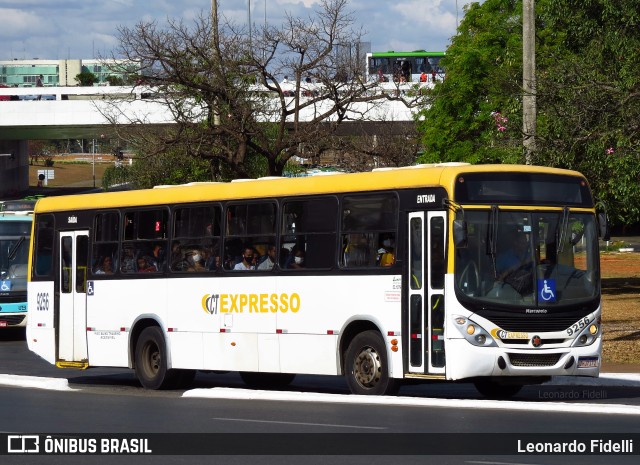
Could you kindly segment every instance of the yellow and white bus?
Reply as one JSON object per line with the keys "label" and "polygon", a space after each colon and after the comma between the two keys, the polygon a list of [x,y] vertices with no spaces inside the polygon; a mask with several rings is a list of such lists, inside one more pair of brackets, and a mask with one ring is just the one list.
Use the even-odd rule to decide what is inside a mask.
{"label": "yellow and white bus", "polygon": [[239,371],[247,384],[263,386],[288,384],[296,374],[344,375],[353,394],[386,394],[394,392],[404,380],[468,380],[487,396],[513,396],[525,384],[541,383],[554,375],[598,376],[601,357],[601,304],[598,237],[605,230],[604,215],[597,216],[587,180],[577,172],[533,166],[441,164],[302,178],[273,178],[159,187],[147,190],[44,198],[36,204],[29,271],[27,340],[30,349],[56,366],[85,368],[101,366],[133,368],[142,386],[152,389],[186,386],[197,370]]}

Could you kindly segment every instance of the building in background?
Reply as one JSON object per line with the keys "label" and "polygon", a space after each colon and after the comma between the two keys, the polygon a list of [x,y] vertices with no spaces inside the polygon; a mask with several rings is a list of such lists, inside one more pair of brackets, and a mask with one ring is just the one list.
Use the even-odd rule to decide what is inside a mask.
{"label": "building in background", "polygon": [[97,79],[96,85],[107,85],[110,77],[126,79],[128,73],[123,72],[125,60],[102,60],[90,59],[84,60],[78,59],[46,60],[42,59],[24,60],[12,60],[0,61],[0,85],[5,85],[9,87],[35,87],[38,76],[42,75],[44,87],[57,86],[76,86],[80,85],[75,79],[77,75],[83,72],[93,73]]}

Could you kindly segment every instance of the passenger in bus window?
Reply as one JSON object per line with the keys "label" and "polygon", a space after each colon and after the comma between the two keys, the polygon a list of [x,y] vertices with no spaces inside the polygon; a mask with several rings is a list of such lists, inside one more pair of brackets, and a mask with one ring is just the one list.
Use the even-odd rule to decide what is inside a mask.
{"label": "passenger in bus window", "polygon": [[206,270],[209,271],[215,271],[222,268],[222,264],[220,255],[216,254],[212,254],[207,260],[205,266]]}
{"label": "passenger in bus window", "polygon": [[135,273],[136,269],[135,253],[132,247],[126,245],[123,250],[122,263],[121,271],[124,273]]}
{"label": "passenger in bus window", "polygon": [[256,248],[253,248],[253,255],[251,263],[252,267],[253,270],[257,269],[258,263],[258,259],[260,258],[260,254]]}
{"label": "passenger in bus window", "polygon": [[379,265],[384,267],[391,266],[395,263],[395,243],[392,237],[388,237],[382,240],[382,247],[378,250],[379,258]]}
{"label": "passenger in bus window", "polygon": [[200,250],[194,249],[186,253],[186,257],[187,265],[186,271],[191,272],[200,272],[205,271],[203,256]]}
{"label": "passenger in bus window", "polygon": [[156,263],[158,267],[162,267],[165,259],[165,248],[161,245],[163,244],[156,244],[153,249],[152,256],[153,254],[153,259]]}
{"label": "passenger in bus window", "polygon": [[305,266],[305,252],[302,248],[298,246],[294,246],[288,259],[285,265],[285,268],[292,269],[303,269]]}
{"label": "passenger in bus window", "polygon": [[343,239],[346,245],[343,251],[343,259],[345,267],[359,267],[367,265],[369,253],[367,239],[364,234],[348,234]]}
{"label": "passenger in bus window", "polygon": [[111,256],[105,256],[98,259],[98,264],[94,271],[94,274],[109,274],[107,275],[113,274],[114,270],[113,269],[113,262]]}
{"label": "passenger in bus window", "polygon": [[257,270],[267,271],[273,269],[276,261],[277,251],[275,244],[270,244],[267,249],[267,252],[265,260],[261,262],[258,266]]}
{"label": "passenger in bus window", "polygon": [[149,263],[148,259],[145,257],[139,257],[137,260],[138,269],[137,267],[138,272],[157,272],[157,268],[153,265]]}
{"label": "passenger in bus window", "polygon": [[179,241],[173,241],[171,248],[171,271],[184,271],[186,264],[184,258],[184,254],[182,250],[182,247]]}
{"label": "passenger in bus window", "polygon": [[242,261],[241,261],[234,266],[233,270],[238,270],[243,271],[250,270],[254,270],[255,266],[253,265],[254,257],[254,249],[251,247],[245,247],[244,252],[242,257]]}

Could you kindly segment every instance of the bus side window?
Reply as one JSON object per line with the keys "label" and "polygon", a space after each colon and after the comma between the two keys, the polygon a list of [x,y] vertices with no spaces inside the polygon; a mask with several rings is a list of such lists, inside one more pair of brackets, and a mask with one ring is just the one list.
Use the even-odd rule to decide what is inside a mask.
{"label": "bus side window", "polygon": [[36,225],[35,252],[34,257],[35,261],[34,272],[37,277],[51,276],[53,271],[53,257],[54,235],[54,222],[53,215],[39,215],[36,220]]}
{"label": "bus side window", "polygon": [[[283,234],[281,238],[281,245],[286,251],[280,259],[280,268],[291,269],[327,269],[336,265],[336,234],[338,203],[336,197],[320,197],[310,199],[289,201],[284,203],[281,221],[281,230]],[[298,250],[298,261],[303,260],[304,266],[295,267],[295,255]]]}
{"label": "bus side window", "polygon": [[[342,221],[341,225],[342,253],[340,260],[340,265],[345,268],[368,268],[383,265],[392,267],[396,260],[395,241],[397,234],[397,197],[393,194],[366,194],[345,196],[342,202]],[[384,263],[381,262],[384,255]]]}
{"label": "bus side window", "polygon": [[[224,242],[224,254],[222,258],[224,269],[232,271],[255,270],[261,258],[265,257],[268,244],[276,244],[277,204],[273,201],[266,200],[258,202],[250,202],[239,204],[232,204],[227,206],[225,215],[227,220],[227,232]],[[251,253],[251,262],[247,263],[245,257],[249,256],[249,249]],[[241,265],[244,259],[245,264]]]}
{"label": "bus side window", "polygon": [[194,272],[215,271],[221,268],[220,263],[221,206],[217,205],[207,204],[203,205],[175,208],[173,216],[173,240],[170,254],[162,253],[161,262],[169,261],[171,272]]}

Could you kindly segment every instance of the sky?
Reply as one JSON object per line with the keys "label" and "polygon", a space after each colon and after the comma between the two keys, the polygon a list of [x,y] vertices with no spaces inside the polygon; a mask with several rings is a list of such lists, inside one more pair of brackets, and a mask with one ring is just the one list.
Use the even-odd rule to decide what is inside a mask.
{"label": "sky", "polygon": [[[155,20],[161,25],[168,18],[190,20],[203,11],[211,11],[211,0],[0,0],[0,60],[27,59],[87,59],[111,56],[117,45],[118,26],[131,27],[141,21]],[[363,40],[371,42],[372,51],[409,51],[413,50],[444,51],[455,33],[457,22],[462,20],[464,6],[470,0],[348,0],[348,9],[353,12],[357,27],[364,31]],[[218,0],[218,13],[238,24],[246,24],[248,20],[248,1],[251,1],[251,23],[264,24],[265,20],[272,25],[280,24],[286,11],[295,16],[307,17],[318,4],[318,0]]]}

